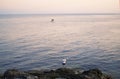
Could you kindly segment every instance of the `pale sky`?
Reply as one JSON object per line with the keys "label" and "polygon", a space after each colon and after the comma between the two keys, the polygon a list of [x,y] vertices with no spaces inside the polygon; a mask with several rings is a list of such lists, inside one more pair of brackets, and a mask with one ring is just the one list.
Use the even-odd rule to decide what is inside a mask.
{"label": "pale sky", "polygon": [[0,0],[0,13],[120,13],[120,11],[119,0]]}

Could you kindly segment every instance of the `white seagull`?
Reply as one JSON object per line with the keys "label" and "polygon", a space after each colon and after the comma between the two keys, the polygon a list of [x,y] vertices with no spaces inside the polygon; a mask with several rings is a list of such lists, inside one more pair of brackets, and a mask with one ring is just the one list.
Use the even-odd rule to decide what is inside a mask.
{"label": "white seagull", "polygon": [[65,65],[67,60],[65,59],[63,59],[62,65]]}

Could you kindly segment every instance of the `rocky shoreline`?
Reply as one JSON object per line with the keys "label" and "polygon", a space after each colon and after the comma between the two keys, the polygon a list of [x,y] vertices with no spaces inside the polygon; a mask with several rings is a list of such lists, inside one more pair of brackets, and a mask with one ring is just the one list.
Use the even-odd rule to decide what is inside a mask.
{"label": "rocky shoreline", "polygon": [[102,72],[101,70],[97,69],[91,69],[87,71],[82,71],[78,69],[64,68],[57,68],[59,69],[51,70],[34,70],[26,71],[22,71],[15,69],[10,69],[6,70],[3,74],[0,74],[0,79],[112,79],[112,77]]}

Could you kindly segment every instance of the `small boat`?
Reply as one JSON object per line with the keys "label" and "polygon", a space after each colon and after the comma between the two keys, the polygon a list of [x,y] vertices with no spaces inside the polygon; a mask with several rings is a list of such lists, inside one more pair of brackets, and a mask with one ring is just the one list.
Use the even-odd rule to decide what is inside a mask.
{"label": "small boat", "polygon": [[54,19],[51,19],[51,22],[54,22]]}

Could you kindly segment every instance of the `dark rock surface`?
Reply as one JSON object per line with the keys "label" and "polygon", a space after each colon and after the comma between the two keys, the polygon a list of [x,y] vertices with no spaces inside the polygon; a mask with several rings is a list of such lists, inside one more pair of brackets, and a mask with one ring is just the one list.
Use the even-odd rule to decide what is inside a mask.
{"label": "dark rock surface", "polygon": [[38,70],[24,71],[20,71],[16,69],[10,69],[6,71],[5,71],[3,75],[0,75],[0,79],[112,79],[112,77],[103,73],[98,69],[91,69],[87,71],[80,72],[80,70],[73,69],[67,68],[58,68],[60,69],[52,70],[45,70],[41,71],[43,70]]}

